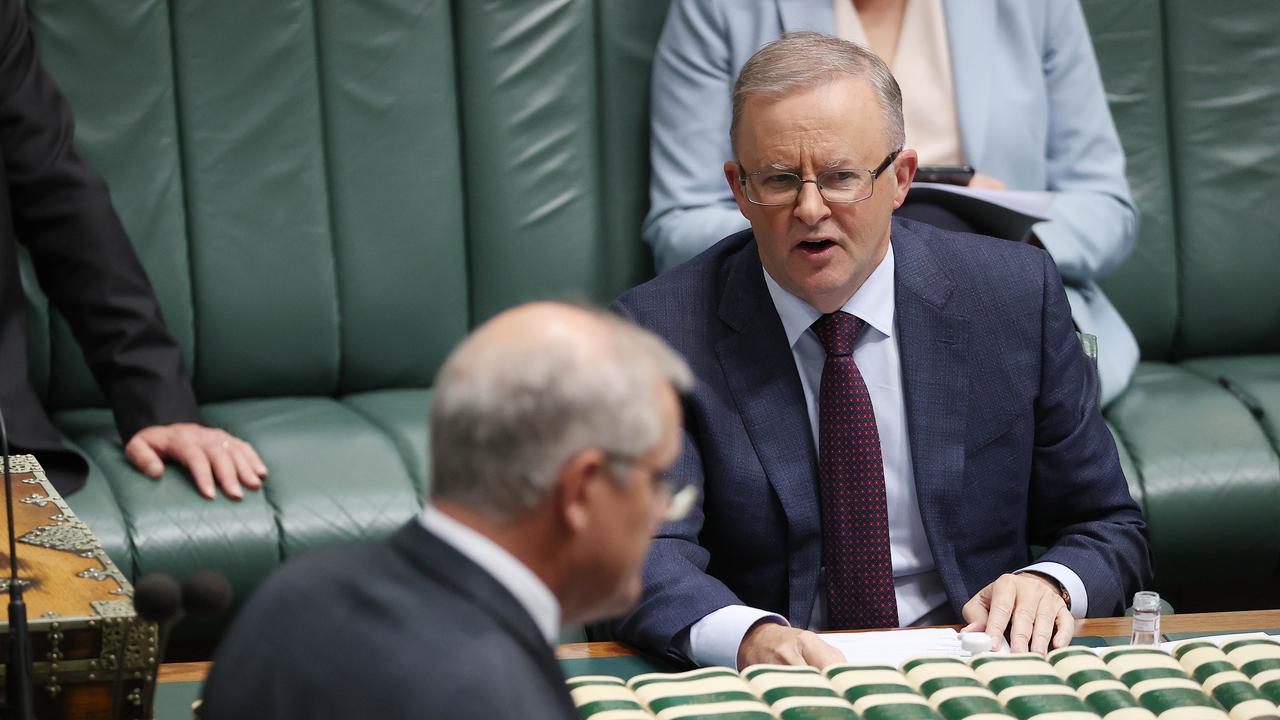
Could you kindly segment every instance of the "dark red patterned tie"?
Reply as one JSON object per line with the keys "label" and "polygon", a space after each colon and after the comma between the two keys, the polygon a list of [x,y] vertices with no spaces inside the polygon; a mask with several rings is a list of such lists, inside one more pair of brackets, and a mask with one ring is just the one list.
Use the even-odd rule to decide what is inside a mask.
{"label": "dark red patterned tie", "polygon": [[825,315],[812,326],[827,352],[819,394],[819,471],[822,524],[822,557],[826,575],[828,629],[848,629],[897,627],[898,619],[892,570],[883,462],[873,406],[865,382],[852,357],[853,346],[864,321],[843,311]]}

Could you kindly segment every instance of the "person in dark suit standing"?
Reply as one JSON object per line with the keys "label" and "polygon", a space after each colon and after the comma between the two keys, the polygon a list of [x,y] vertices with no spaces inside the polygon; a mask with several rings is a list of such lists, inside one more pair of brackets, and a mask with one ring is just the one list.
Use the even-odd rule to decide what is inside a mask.
{"label": "person in dark suit standing", "polygon": [[73,119],[64,97],[41,67],[22,2],[0,0],[0,409],[4,414],[12,450],[34,454],[64,497],[84,485],[89,469],[83,457],[66,448],[28,379],[27,321],[16,248],[20,242],[29,252],[40,286],[68,322],[111,406],[127,457],[141,472],[159,478],[166,458],[187,467],[199,491],[212,500],[218,486],[228,497],[242,498],[244,488],[257,489],[268,470],[250,444],[219,429],[202,426],[190,382],[182,375],[181,351],[165,327],[153,290],[112,207],[105,182],[75,153]]}
{"label": "person in dark suit standing", "polygon": [[262,586],[236,620],[217,652],[200,711],[203,720],[365,718],[531,719],[577,717],[552,649],[560,623],[586,623],[624,613],[641,594],[640,574],[653,531],[672,505],[664,474],[680,451],[680,401],[693,382],[688,366],[659,339],[609,314],[557,304],[538,304],[512,309],[485,324],[451,354],[436,379],[431,404],[432,502],[388,541],[318,554],[289,563]]}
{"label": "person in dark suit standing", "polygon": [[[1039,248],[891,218],[905,198],[917,166],[916,152],[905,145],[900,90],[884,62],[861,46],[814,33],[797,33],[765,46],[745,64],[735,87],[730,135],[735,159],[724,164],[724,175],[752,229],[729,236],[696,258],[619,297],[615,309],[668,340],[688,360],[700,382],[685,404],[686,441],[673,475],[702,489],[703,502],[683,520],[661,528],[645,571],[645,596],[636,610],[615,625],[619,638],[678,660],[733,666],[765,662],[825,664],[842,660],[838,652],[806,629],[846,629],[964,621],[997,637],[1008,631],[1014,651],[1043,651],[1071,639],[1075,617],[1117,614],[1151,573],[1145,523],[1126,486],[1114,443],[1097,406],[1098,379],[1076,336],[1061,281],[1050,257]],[[1048,548],[1033,563],[1031,545]]]}

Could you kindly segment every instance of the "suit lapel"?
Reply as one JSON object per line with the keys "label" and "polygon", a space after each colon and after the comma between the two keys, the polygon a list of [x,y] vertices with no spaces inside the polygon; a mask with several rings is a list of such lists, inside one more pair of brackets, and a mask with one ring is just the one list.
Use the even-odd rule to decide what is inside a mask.
{"label": "suit lapel", "polygon": [[958,120],[966,161],[980,169],[986,164],[983,160],[988,120],[991,70],[994,55],[991,48],[998,47],[995,1],[991,0],[944,0],[944,6]]}
{"label": "suit lapel", "polygon": [[554,654],[526,609],[493,576],[421,526],[415,517],[394,534],[390,541],[394,549],[406,556],[415,567],[441,585],[450,587],[473,604],[482,608],[510,633],[528,654],[568,712],[564,717],[574,717],[576,713],[565,683],[564,676]]}
{"label": "suit lapel", "polygon": [[829,0],[824,0],[817,2],[810,0],[776,0],[781,27],[784,32],[811,31],[833,34],[835,25],[833,3]]}
{"label": "suit lapel", "polygon": [[720,317],[733,331],[718,342],[715,349],[727,384],[759,461],[782,506],[788,525],[788,540],[795,560],[789,569],[789,622],[807,628],[814,600],[820,562],[820,511],[818,502],[816,456],[807,409],[799,376],[784,330],[765,283],[754,240],[731,259],[719,310]]}
{"label": "suit lapel", "polygon": [[895,221],[892,239],[895,254],[896,312],[904,396],[914,476],[924,528],[938,569],[956,614],[969,597],[956,561],[951,534],[958,511],[964,464],[964,444],[968,398],[968,318],[946,311],[953,285],[928,248],[927,239]]}

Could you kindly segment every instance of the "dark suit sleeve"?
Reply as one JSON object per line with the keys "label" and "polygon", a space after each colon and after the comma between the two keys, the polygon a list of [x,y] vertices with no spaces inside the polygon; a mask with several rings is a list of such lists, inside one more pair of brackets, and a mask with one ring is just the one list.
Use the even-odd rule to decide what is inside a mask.
{"label": "dark suit sleeve", "polygon": [[1152,574],[1145,520],[1130,494],[1119,461],[1114,440],[1097,407],[1097,377],[1075,334],[1066,297],[1057,269],[1044,254],[1041,385],[1037,406],[1028,521],[1033,543],[1050,547],[1041,560],[1060,563],[1074,571],[1086,586],[1089,616],[1122,615],[1129,594],[1148,583]]}
{"label": "dark suit sleeve", "polygon": [[[680,634],[706,615],[727,606],[744,604],[742,600],[720,580],[706,573],[711,554],[698,540],[704,526],[703,489],[705,479],[697,429],[689,427],[695,415],[686,406],[683,445],[680,457],[668,474],[682,484],[691,484],[699,489],[698,500],[685,518],[662,526],[655,535],[644,571],[644,596],[630,614],[618,620],[612,629],[617,638],[680,662],[689,662],[675,641]],[[646,323],[634,316],[625,305],[615,302],[612,309],[632,321],[647,327]]]}
{"label": "dark suit sleeve", "polygon": [[183,376],[180,350],[164,325],[158,302],[111,203],[105,182],[80,159],[73,147],[73,118],[65,99],[40,65],[22,2],[0,2],[0,153],[17,236],[30,252],[41,287],[69,323],[98,382],[111,404],[121,436],[125,441],[139,429],[154,424],[198,420],[192,386]]}

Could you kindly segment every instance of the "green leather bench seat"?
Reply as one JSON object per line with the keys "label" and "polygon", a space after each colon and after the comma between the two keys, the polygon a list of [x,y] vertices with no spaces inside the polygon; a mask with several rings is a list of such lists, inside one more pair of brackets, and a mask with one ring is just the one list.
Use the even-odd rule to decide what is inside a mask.
{"label": "green leather bench seat", "polygon": [[1259,422],[1273,448],[1280,449],[1280,359],[1273,355],[1263,356],[1244,356],[1209,358],[1187,361],[1183,367],[1211,381],[1221,383],[1223,379],[1230,383],[1233,394],[1255,414],[1260,413]]}
{"label": "green leather bench seat", "polygon": [[[1201,600],[1209,588],[1221,588],[1225,584],[1258,582],[1274,571],[1280,555],[1280,465],[1275,446],[1247,409],[1217,383],[1186,366],[1143,362],[1130,389],[1110,407],[1108,414],[1133,462],[1156,554],[1158,585],[1165,594]],[[1273,368],[1280,371],[1280,358],[1265,358]]]}
{"label": "green leather bench seat", "polygon": [[265,489],[240,501],[203,502],[177,470],[154,482],[127,467],[108,413],[65,323],[28,282],[33,380],[71,442],[83,450],[92,465],[90,484],[70,499],[120,565],[135,576],[159,570],[181,576],[207,566],[224,571],[241,597],[283,560],[330,543],[382,536],[417,512],[427,482],[426,427],[428,388],[442,358],[472,323],[452,12],[449,3],[394,0],[373,2],[141,0],[124,9],[109,0],[28,2],[45,66],[59,82],[77,112],[77,147],[109,180],[113,198],[164,307],[166,320],[183,349],[206,419],[252,441],[272,471]]}
{"label": "green leather bench seat", "polygon": [[[1101,284],[1139,337],[1143,359],[1131,389],[1108,409],[1107,417],[1133,462],[1130,486],[1139,485],[1150,525],[1158,588],[1181,611],[1280,606],[1280,467],[1276,427],[1280,404],[1280,293],[1275,290],[1280,267],[1280,124],[1280,97],[1273,80],[1280,75],[1280,55],[1273,51],[1280,18],[1273,8],[1238,0],[1215,4],[1212,13],[1192,0],[1083,0],[1113,113],[1126,151],[1128,176],[1142,215],[1141,234],[1133,257]],[[1223,376],[1251,400],[1246,403],[1219,383]],[[1249,403],[1264,410],[1260,419],[1249,410]]]}
{"label": "green leather bench seat", "polygon": [[[412,516],[420,502],[422,453],[410,450],[408,432],[398,443],[395,432],[409,426],[416,413],[418,430],[425,428],[425,391],[411,390],[356,396],[350,404],[323,398],[254,399],[204,405],[205,417],[253,443],[272,470],[262,492],[248,492],[242,501],[206,501],[191,491],[189,479],[171,467],[158,482],[126,468],[110,417],[103,411],[75,411],[61,414],[57,420],[107,477],[111,492],[75,493],[69,501],[101,535],[112,538],[123,564],[141,574],[155,571],[190,572],[203,567],[225,568],[235,590],[246,593],[281,561],[327,544],[383,536]],[[392,431],[387,433],[372,417],[379,417]],[[419,468],[418,480],[410,467]]]}
{"label": "green leather bench seat", "polygon": [[[425,469],[423,452],[411,447],[410,436],[425,445],[426,392],[421,389],[360,394],[341,402],[325,398],[272,398],[209,404],[201,408],[208,419],[251,441],[272,470],[262,492],[248,492],[242,501],[206,501],[191,491],[190,482],[172,467],[157,481],[132,471],[124,460],[109,413],[98,409],[60,413],[58,423],[89,457],[101,482],[71,496],[68,503],[97,533],[107,550],[126,572],[139,576],[152,572],[167,572],[182,577],[203,568],[215,568],[227,575],[235,597],[242,601],[265,576],[286,559],[330,544],[383,537],[410,518],[419,506]],[[174,641],[179,657],[197,657],[207,653],[220,632],[221,623],[187,623]]]}
{"label": "green leather bench seat", "polygon": [[[606,301],[653,272],[639,229],[646,207],[649,66],[668,3],[559,0],[495,3],[458,0],[135,0],[27,0],[45,65],[64,89],[78,117],[76,146],[102,173],[182,349],[207,417],[254,442],[272,470],[266,489],[239,502],[200,500],[178,471],[153,482],[128,468],[103,403],[64,321],[50,309],[27,267],[32,380],[92,469],[89,485],[70,499],[122,568],[137,574],[218,567],[242,596],[283,560],[331,543],[382,535],[415,512],[429,483],[426,416],[432,379],[445,354],[469,328],[503,308],[538,296]],[[1280,12],[1245,0],[1222,0],[1208,14],[1196,0],[1083,0],[1143,221],[1135,254],[1102,284],[1135,331],[1144,355],[1133,388],[1107,411],[1131,490],[1149,515],[1158,589],[1181,610],[1280,605],[1280,294],[1275,290],[1280,258],[1280,97],[1273,85],[1280,72]],[[1218,381],[1222,376],[1262,411],[1261,419]]]}

